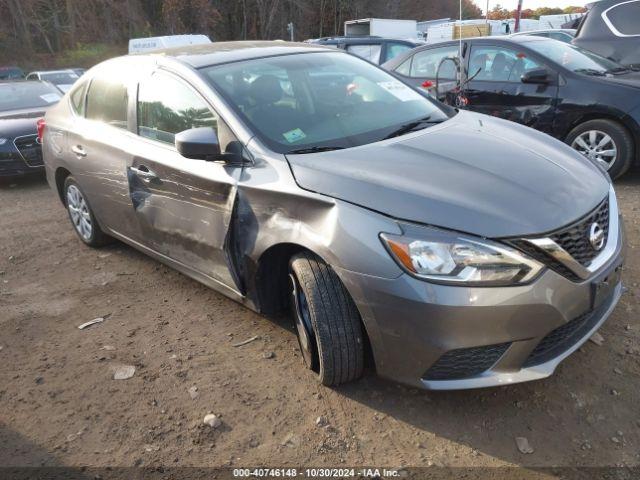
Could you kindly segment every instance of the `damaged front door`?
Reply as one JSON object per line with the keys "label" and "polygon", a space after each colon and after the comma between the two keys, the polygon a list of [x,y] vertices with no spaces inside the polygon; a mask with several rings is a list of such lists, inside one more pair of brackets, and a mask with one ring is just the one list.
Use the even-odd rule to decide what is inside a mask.
{"label": "damaged front door", "polygon": [[222,163],[184,158],[177,151],[174,144],[174,134],[196,127],[211,127],[216,129],[222,150],[236,139],[223,121],[200,95],[185,82],[168,72],[158,71],[139,84],[137,104],[138,147],[128,172],[130,195],[146,246],[192,271],[210,278],[234,290],[238,291],[230,260],[225,251],[225,241],[230,225],[241,167]]}

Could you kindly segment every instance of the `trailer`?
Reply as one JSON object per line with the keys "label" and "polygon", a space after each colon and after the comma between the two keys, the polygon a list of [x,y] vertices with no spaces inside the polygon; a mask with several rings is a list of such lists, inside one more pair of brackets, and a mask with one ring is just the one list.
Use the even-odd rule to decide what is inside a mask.
{"label": "trailer", "polygon": [[417,20],[407,20],[385,19],[368,18],[345,21],[344,26],[344,32],[345,36],[376,36],[388,38],[403,39],[415,39],[419,38],[417,24]]}
{"label": "trailer", "polygon": [[[455,21],[441,23],[429,26],[426,32],[426,43],[430,44],[435,43],[463,38],[506,35],[514,32],[515,23],[515,19],[497,20],[475,19],[471,20]],[[539,21],[532,19],[521,19],[520,24],[520,32],[538,30],[540,27]]]}

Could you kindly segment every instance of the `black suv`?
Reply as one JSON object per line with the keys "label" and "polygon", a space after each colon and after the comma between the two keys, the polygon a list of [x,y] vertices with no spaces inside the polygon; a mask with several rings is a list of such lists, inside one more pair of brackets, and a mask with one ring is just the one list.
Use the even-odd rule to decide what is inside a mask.
{"label": "black suv", "polygon": [[576,46],[550,39],[525,35],[510,37],[488,37],[465,39],[462,43],[462,91],[458,94],[456,65],[460,45],[458,41],[445,42],[418,48],[387,63],[383,67],[394,72],[407,83],[433,91],[437,73],[438,85],[436,96],[474,111],[500,117],[529,126],[562,140],[586,156],[596,161],[615,178],[625,173],[638,157],[640,150],[640,73]]}
{"label": "black suv", "polygon": [[340,36],[336,37],[326,37],[307,41],[310,43],[324,45],[342,49],[376,64],[382,64],[420,45],[420,43],[407,40],[392,39],[373,36],[364,36],[358,37],[346,36]]}
{"label": "black suv", "polygon": [[580,23],[576,36],[572,43],[576,45],[596,53],[626,66],[640,67],[640,0],[601,0],[588,5],[589,10]]}

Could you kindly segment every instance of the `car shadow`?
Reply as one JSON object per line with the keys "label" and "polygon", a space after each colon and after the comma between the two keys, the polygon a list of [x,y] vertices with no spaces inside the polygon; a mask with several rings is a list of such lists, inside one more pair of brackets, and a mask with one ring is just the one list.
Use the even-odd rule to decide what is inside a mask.
{"label": "car shadow", "polygon": [[5,190],[16,188],[24,190],[33,189],[37,189],[47,184],[46,178],[44,172],[40,172],[17,177],[0,177],[0,189]]}

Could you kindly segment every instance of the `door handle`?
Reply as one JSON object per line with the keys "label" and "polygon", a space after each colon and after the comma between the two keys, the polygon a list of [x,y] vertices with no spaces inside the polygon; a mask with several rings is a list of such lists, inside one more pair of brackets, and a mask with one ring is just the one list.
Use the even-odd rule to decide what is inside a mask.
{"label": "door handle", "polygon": [[71,150],[76,156],[81,157],[86,157],[87,153],[86,152],[81,145],[75,145],[71,147]]}
{"label": "door handle", "polygon": [[130,167],[131,171],[143,180],[149,182],[149,181],[158,180],[158,176],[152,171],[142,164],[140,167]]}

